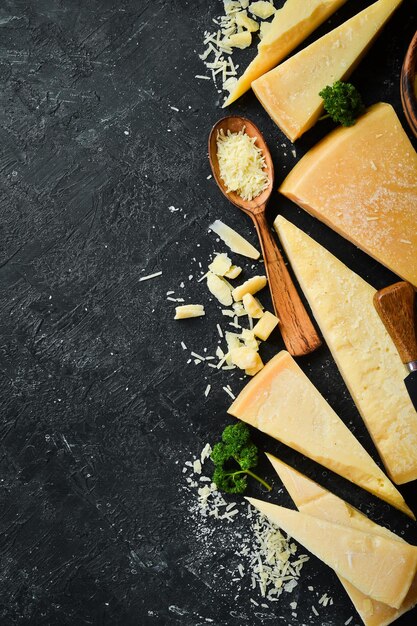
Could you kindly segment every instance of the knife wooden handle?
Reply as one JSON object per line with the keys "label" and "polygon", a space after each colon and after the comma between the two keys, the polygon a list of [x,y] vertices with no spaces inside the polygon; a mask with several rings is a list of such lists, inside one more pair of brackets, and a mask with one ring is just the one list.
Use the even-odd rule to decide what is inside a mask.
{"label": "knife wooden handle", "polygon": [[409,283],[405,282],[398,282],[377,292],[374,297],[374,304],[376,309],[393,341],[404,364],[417,360],[417,327],[415,319],[415,311],[414,307],[415,293],[413,286]]}

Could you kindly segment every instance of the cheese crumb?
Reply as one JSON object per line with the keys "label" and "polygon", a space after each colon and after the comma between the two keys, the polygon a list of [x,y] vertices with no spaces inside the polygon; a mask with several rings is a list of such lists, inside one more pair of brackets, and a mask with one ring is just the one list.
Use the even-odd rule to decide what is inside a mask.
{"label": "cheese crumb", "polygon": [[209,272],[207,276],[207,286],[209,290],[216,299],[224,306],[230,306],[233,301],[232,295],[232,291],[228,283],[223,279],[219,276],[211,272]]}
{"label": "cheese crumb", "polygon": [[176,313],[174,319],[178,320],[179,319],[193,318],[203,316],[205,315],[204,305],[196,305],[191,304],[179,306],[175,308]]}
{"label": "cheese crumb", "polygon": [[241,301],[244,295],[248,293],[252,295],[256,293],[265,287],[267,283],[267,280],[265,276],[255,276],[245,281],[241,286],[237,287],[232,291],[232,295],[235,302]]}
{"label": "cheese crumb", "polygon": [[273,5],[269,2],[264,0],[258,0],[258,1],[251,3],[249,7],[249,11],[254,15],[262,19],[266,19],[270,17],[275,13],[275,9]]}

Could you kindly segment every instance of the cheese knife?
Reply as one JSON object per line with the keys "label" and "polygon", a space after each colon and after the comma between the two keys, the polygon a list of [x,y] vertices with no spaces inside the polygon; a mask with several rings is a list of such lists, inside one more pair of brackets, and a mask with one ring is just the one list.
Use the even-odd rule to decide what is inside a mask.
{"label": "cheese knife", "polygon": [[404,381],[413,405],[417,409],[417,326],[415,310],[415,291],[413,286],[406,282],[398,282],[377,292],[374,297],[374,304],[377,311],[396,347],[402,361],[410,372]]}

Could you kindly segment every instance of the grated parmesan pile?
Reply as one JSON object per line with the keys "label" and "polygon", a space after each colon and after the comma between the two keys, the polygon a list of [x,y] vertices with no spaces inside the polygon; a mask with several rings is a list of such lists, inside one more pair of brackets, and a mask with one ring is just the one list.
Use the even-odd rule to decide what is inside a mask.
{"label": "grated parmesan pile", "polygon": [[[203,474],[203,467],[211,452],[211,446],[207,443],[199,456],[186,462],[182,470],[188,487],[196,497],[191,503],[191,509],[199,514],[201,520],[208,524],[208,518],[229,522],[236,522],[237,517],[241,522],[243,517],[250,521],[250,533],[246,535],[240,532],[236,534],[239,542],[235,549],[235,554],[241,561],[237,566],[236,576],[232,578],[233,582],[243,582],[244,577],[249,577],[249,587],[267,601],[276,602],[283,592],[291,593],[298,584],[303,566],[310,558],[306,555],[297,555],[297,547],[290,537],[283,534],[279,528],[251,506],[242,507],[240,502],[228,502],[218,490],[210,478]],[[258,607],[257,601],[251,598],[251,602]],[[261,604],[265,609],[268,605]]]}
{"label": "grated parmesan pile", "polygon": [[255,145],[256,137],[250,137],[243,130],[238,133],[232,133],[228,131],[227,135],[220,131],[217,137],[217,154],[220,171],[220,175],[224,182],[228,192],[234,191],[245,200],[251,200],[259,195],[262,191],[268,187],[269,181],[267,173],[265,170],[266,166],[265,159],[260,149]]}
{"label": "grated parmesan pile", "polygon": [[253,546],[244,546],[239,554],[248,557],[251,574],[251,583],[252,589],[258,588],[261,595],[270,601],[277,601],[283,591],[291,593],[297,585],[304,563],[309,560],[309,555],[296,556],[298,548],[296,544],[292,542],[290,537],[283,534],[277,525],[261,514],[254,515],[254,509],[248,505],[248,517],[252,518]]}

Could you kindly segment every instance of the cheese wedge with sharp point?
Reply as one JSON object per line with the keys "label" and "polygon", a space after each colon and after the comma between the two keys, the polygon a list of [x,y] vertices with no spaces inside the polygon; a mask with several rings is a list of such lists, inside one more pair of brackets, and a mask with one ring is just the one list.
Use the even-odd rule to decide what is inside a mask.
{"label": "cheese wedge with sharp point", "polygon": [[292,267],[339,369],[380,455],[388,474],[396,484],[401,484],[417,478],[417,415],[404,384],[405,370],[394,344],[373,305],[374,288],[351,270],[327,250],[290,222],[278,215],[274,224]]}
{"label": "cheese wedge with sharp point", "polygon": [[281,351],[267,363],[260,373],[245,386],[228,410],[230,414],[262,431],[370,492],[415,519],[413,514],[398,491],[299,367],[287,351]]}
{"label": "cheese wedge with sharp point", "polygon": [[258,46],[258,54],[239,79],[224,105],[229,105],[250,89],[252,82],[274,67],[305,39],[322,23],[341,6],[347,1],[345,0],[286,0],[284,6],[276,12],[274,19],[271,23],[263,23],[262,25],[267,27],[267,31]]}
{"label": "cheese wedge with sharp point", "polygon": [[281,185],[280,192],[407,281],[417,287],[417,155],[394,110],[389,104],[379,103],[369,108],[353,127],[336,129],[309,151],[296,165]]}
{"label": "cheese wedge with sharp point", "polygon": [[251,504],[287,533],[364,594],[371,598],[395,608],[399,609],[409,590],[417,569],[417,547],[391,538],[383,534],[378,534],[332,522],[270,503],[252,498],[246,498]]}
{"label": "cheese wedge with sharp point", "polygon": [[379,0],[286,61],[252,83],[252,88],[263,106],[275,122],[291,141],[294,141],[315,124],[323,111],[323,101],[319,94],[322,89],[338,80],[347,78],[361,59],[402,0]]}
{"label": "cheese wedge with sharp point", "polygon": [[[295,504],[300,511],[325,520],[358,529],[383,535],[398,541],[405,541],[387,529],[378,525],[343,500],[319,485],[315,482],[272,455],[267,454],[268,458],[284,485]],[[409,590],[400,607],[396,609],[370,598],[345,579],[339,576],[341,582],[366,626],[387,626],[417,604],[417,575],[415,575]]]}

